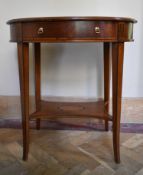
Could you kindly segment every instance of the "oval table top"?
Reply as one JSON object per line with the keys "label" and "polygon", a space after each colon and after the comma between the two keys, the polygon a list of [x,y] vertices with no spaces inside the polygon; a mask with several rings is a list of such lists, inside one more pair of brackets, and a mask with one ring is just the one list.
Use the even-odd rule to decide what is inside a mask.
{"label": "oval table top", "polygon": [[124,17],[112,17],[96,16],[67,16],[69,17],[65,16],[67,17],[39,17],[25,18],[21,18],[9,20],[7,23],[8,24],[20,22],[36,22],[51,21],[76,21],[74,20],[79,21],[90,21],[92,20],[95,21],[93,20],[98,21],[119,21],[130,22],[135,23],[138,21],[132,18]]}

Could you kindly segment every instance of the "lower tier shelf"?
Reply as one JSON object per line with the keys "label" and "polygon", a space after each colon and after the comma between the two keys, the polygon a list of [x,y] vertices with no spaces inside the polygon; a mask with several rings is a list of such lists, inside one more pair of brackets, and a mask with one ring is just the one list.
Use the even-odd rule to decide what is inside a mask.
{"label": "lower tier shelf", "polygon": [[112,117],[107,113],[105,109],[105,105],[104,101],[90,102],[55,102],[41,101],[39,105],[39,109],[35,112],[30,115],[30,119],[41,118],[47,118],[52,119],[64,117],[62,118],[69,118],[90,117],[96,118],[104,120],[112,120]]}

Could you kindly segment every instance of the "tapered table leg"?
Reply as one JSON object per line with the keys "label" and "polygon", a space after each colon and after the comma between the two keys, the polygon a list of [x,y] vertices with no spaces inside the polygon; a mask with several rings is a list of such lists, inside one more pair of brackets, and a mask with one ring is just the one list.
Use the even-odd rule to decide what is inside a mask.
{"label": "tapered table leg", "polygon": [[[34,43],[34,47],[35,63],[35,95],[36,107],[36,111],[38,111],[40,106],[41,94],[41,52],[40,43]],[[39,131],[40,127],[40,118],[38,119],[36,119],[36,127]]]}
{"label": "tapered table leg", "polygon": [[[104,43],[104,99],[105,109],[108,114],[109,112],[109,108],[110,92],[110,43]],[[105,120],[105,129],[107,132],[109,128],[108,125],[108,120]]]}
{"label": "tapered table leg", "polygon": [[29,143],[29,47],[28,43],[18,43],[18,53],[19,71],[20,84],[21,102],[22,118],[23,136],[23,160],[27,160],[28,159]]}
{"label": "tapered table leg", "polygon": [[120,124],[121,108],[121,104],[122,88],[122,84],[123,66],[124,48],[124,43],[113,43],[112,46],[112,72],[113,96],[113,141],[114,155],[115,161],[116,163],[120,163]]}

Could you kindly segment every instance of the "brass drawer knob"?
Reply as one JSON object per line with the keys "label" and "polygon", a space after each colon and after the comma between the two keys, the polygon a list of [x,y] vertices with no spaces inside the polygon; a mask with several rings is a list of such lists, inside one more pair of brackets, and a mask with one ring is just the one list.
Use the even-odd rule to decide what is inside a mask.
{"label": "brass drawer knob", "polygon": [[100,33],[100,27],[95,27],[95,33],[98,34]]}
{"label": "brass drawer knob", "polygon": [[44,32],[44,31],[43,27],[41,27],[39,28],[37,33],[39,34],[43,34]]}

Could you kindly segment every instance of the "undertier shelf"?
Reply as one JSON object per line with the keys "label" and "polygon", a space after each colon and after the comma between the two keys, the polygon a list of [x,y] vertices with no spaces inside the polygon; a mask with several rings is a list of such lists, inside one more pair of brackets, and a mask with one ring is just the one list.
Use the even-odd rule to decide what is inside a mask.
{"label": "undertier shelf", "polygon": [[39,109],[35,112],[30,115],[30,119],[41,118],[47,118],[52,119],[64,117],[62,118],[75,118],[84,117],[88,118],[89,117],[96,118],[104,120],[112,120],[112,117],[107,113],[105,109],[105,105],[104,101],[88,102],[57,102],[41,101],[39,105]]}

